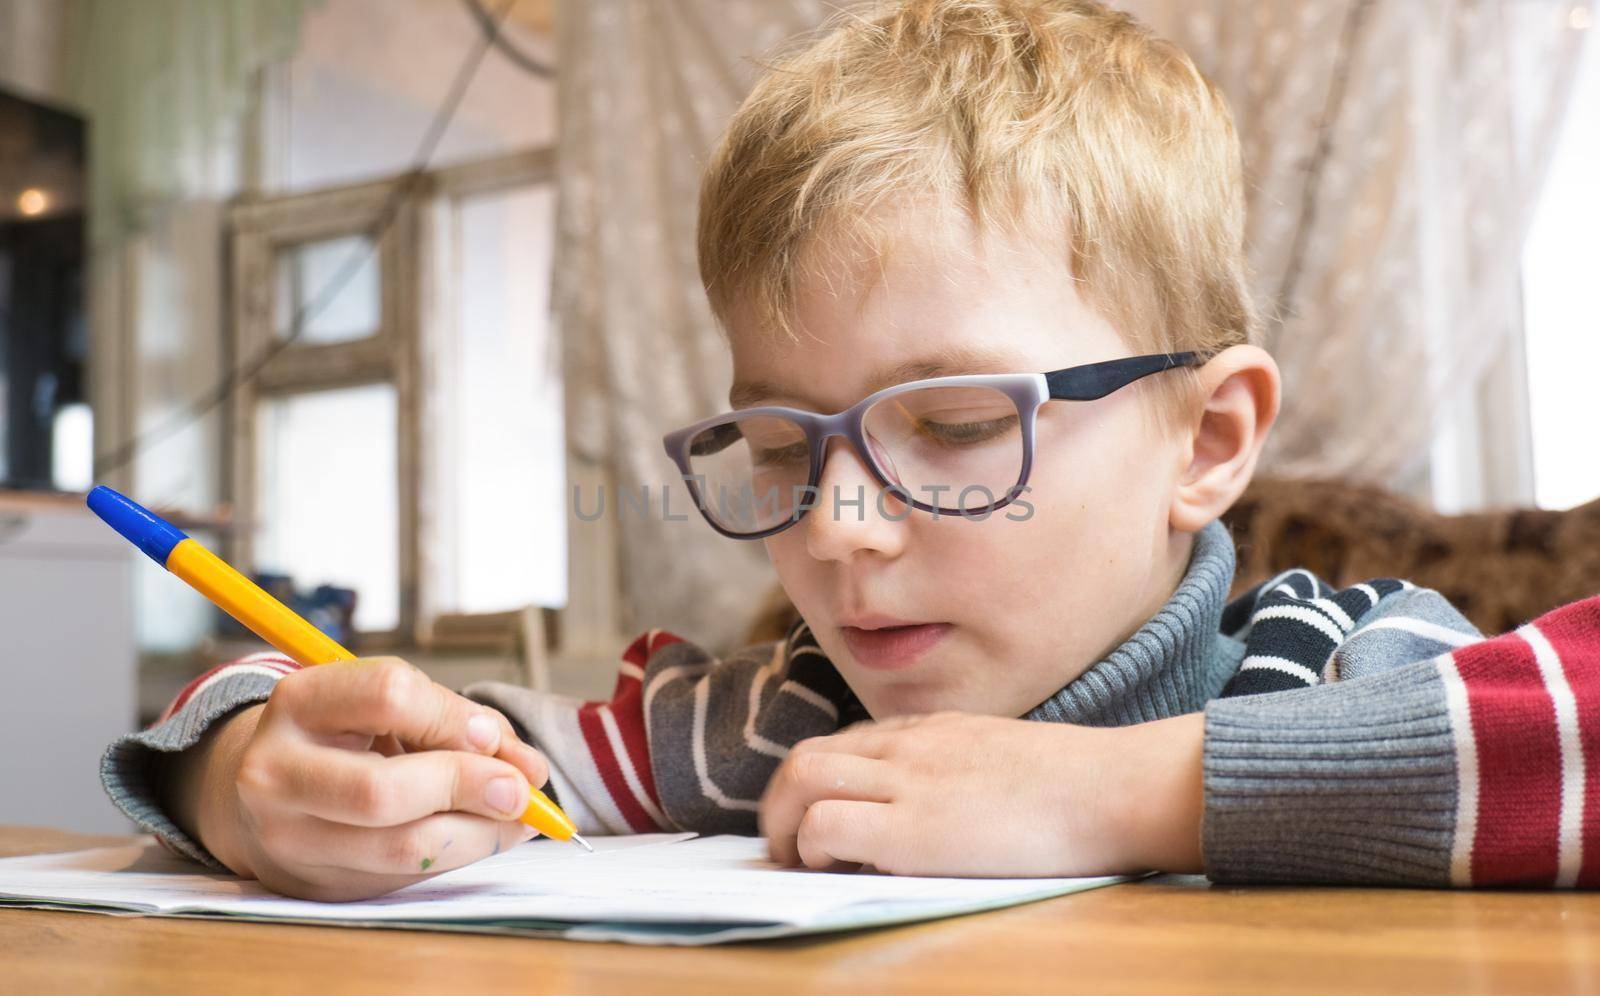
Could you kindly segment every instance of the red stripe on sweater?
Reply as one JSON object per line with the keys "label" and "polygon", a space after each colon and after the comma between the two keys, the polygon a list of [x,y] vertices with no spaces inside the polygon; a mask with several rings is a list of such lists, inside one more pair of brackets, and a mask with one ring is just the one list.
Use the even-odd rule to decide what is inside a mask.
{"label": "red stripe on sweater", "polygon": [[214,666],[195,678],[185,686],[169,704],[156,720],[157,724],[165,721],[181,709],[201,686],[214,675],[226,669],[241,665],[265,667],[286,674],[299,669],[300,665],[290,659],[281,657],[269,657],[257,659],[238,659]]}
{"label": "red stripe on sweater", "polygon": [[[654,778],[645,717],[643,711],[642,679],[620,669],[610,705],[624,749],[641,786],[650,802],[659,811],[661,802]],[[636,638],[623,653],[622,661],[644,670],[655,653],[663,648],[684,641],[676,635],[662,630],[650,630]],[[595,730],[606,747],[607,757],[615,758],[595,712]],[[622,787],[630,803],[637,803],[624,778]],[[585,736],[592,755],[597,752],[586,728]],[[656,829],[654,820],[645,812],[645,818],[651,828]],[[607,786],[615,798],[617,794],[608,780]],[[621,777],[620,769],[615,773]]]}
{"label": "red stripe on sweater", "polygon": [[636,679],[620,680],[610,705],[616,722],[622,743],[642,787],[650,801],[659,811],[660,800],[654,779],[643,708],[642,683]]}
{"label": "red stripe on sweater", "polygon": [[647,832],[660,829],[634,796],[607,737],[599,713],[603,703],[587,702],[578,709],[579,727],[592,760],[608,793],[631,829],[637,832]]}
{"label": "red stripe on sweater", "polygon": [[647,667],[649,659],[656,651],[676,643],[683,642],[682,638],[668,631],[655,629],[643,633],[630,644],[623,653],[622,660],[626,663],[634,665],[642,669]]}
{"label": "red stripe on sweater", "polygon": [[649,654],[649,640],[651,633],[647,632],[634,639],[623,653],[622,660],[626,663],[632,664],[642,669],[646,666]]}
{"label": "red stripe on sweater", "polygon": [[1558,866],[1558,828],[1561,787],[1560,750],[1553,703],[1546,689],[1531,647],[1521,638],[1509,634],[1459,649],[1453,657],[1465,685],[1478,754],[1479,788],[1477,832],[1472,851],[1472,882],[1476,885],[1503,884],[1552,885]]}
{"label": "red stripe on sweater", "polygon": [[1600,596],[1570,605],[1541,617],[1535,624],[1560,658],[1563,670],[1576,702],[1579,738],[1582,748],[1585,787],[1581,832],[1583,841],[1582,860],[1577,886],[1591,888],[1600,886]]}

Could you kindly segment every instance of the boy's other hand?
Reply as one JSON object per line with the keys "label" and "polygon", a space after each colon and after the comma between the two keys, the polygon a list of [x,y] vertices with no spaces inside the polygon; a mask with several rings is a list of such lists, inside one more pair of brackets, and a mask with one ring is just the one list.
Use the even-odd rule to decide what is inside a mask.
{"label": "boy's other hand", "polygon": [[415,667],[392,657],[306,667],[280,680],[266,703],[244,710],[208,737],[172,775],[171,805],[180,822],[228,867],[286,895],[329,901],[345,901],[376,896],[489,856],[529,838],[535,832],[517,820],[535,787],[548,780],[544,756],[518,739],[505,716],[440,686]]}
{"label": "boy's other hand", "polygon": [[761,800],[759,818],[773,861],[836,871],[866,864],[891,874],[1009,877],[1096,875],[1156,871],[1200,872],[1201,765],[1202,713],[1128,727],[1105,729],[946,712],[864,724],[797,744],[777,771]]}

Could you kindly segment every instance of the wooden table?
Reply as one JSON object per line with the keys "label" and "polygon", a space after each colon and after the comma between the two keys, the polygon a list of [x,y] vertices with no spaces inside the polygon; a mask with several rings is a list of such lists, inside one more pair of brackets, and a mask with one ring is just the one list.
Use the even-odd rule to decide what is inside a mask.
{"label": "wooden table", "polygon": [[[1218,889],[1191,877],[1166,877],[969,917],[827,938],[696,949],[677,949],[436,933],[118,917],[52,911],[0,910],[0,993],[282,992],[312,994],[623,993],[868,992],[1315,993],[1600,993],[1600,895],[1295,888]],[[127,838],[88,837],[44,829],[0,827],[0,856],[126,843]]]}

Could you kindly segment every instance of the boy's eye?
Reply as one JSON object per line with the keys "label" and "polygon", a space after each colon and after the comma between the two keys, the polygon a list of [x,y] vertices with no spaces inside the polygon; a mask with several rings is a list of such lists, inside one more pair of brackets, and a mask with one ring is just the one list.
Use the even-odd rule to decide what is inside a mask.
{"label": "boy's eye", "polygon": [[743,435],[736,423],[724,423],[697,435],[690,441],[690,456],[710,456],[721,453],[740,439]]}
{"label": "boy's eye", "polygon": [[772,448],[754,447],[754,461],[757,466],[764,467],[790,466],[798,462],[806,462],[809,458],[809,445],[803,441],[789,445]]}
{"label": "boy's eye", "polygon": [[1018,416],[1012,415],[979,421],[941,422],[929,419],[921,419],[917,425],[918,434],[934,442],[949,445],[972,445],[989,441],[1007,435],[1018,422]]}

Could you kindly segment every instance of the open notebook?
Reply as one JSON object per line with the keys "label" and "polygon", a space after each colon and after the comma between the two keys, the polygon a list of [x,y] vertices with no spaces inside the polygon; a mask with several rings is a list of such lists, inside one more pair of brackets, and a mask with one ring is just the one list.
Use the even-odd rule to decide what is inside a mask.
{"label": "open notebook", "polygon": [[594,838],[595,854],[547,839],[536,839],[494,857],[368,902],[329,904],[283,898],[248,880],[198,871],[198,866],[171,856],[151,840],[126,846],[0,860],[0,905],[142,914],[550,936],[638,943],[695,945],[865,928],[992,909],[1117,883],[1122,878],[980,879],[896,877],[873,874],[831,874],[780,868],[765,860],[765,844],[760,838],[660,834]]}

